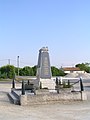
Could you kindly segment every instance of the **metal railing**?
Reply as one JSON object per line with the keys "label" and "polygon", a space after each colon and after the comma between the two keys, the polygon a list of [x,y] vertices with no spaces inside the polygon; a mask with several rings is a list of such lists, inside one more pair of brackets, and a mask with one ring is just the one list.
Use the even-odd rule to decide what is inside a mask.
{"label": "metal railing", "polygon": [[[76,90],[74,90],[74,85],[78,84],[81,87],[79,88],[80,90],[79,91],[84,91],[84,86],[83,86],[83,83],[81,78],[78,78],[73,80],[73,79],[71,80],[71,78],[70,79],[67,78],[67,79],[65,78],[65,80],[62,80],[62,79],[60,80],[60,79],[56,78],[56,81],[55,82],[56,82],[56,87],[57,87],[57,90],[58,92],[57,93],[59,93],[59,90],[60,90],[60,86],[61,88],[69,88],[72,87],[73,88],[72,92]],[[78,81],[74,81],[74,80],[78,80]],[[62,80],[62,81],[61,80]]]}
{"label": "metal railing", "polygon": [[[26,90],[31,90],[31,92],[33,92],[36,96],[36,91],[35,93],[36,89],[36,88],[34,84],[33,84],[28,80],[21,80],[23,81],[19,80],[21,81],[15,80],[15,75],[12,81],[12,88],[15,89],[15,83],[17,82],[21,84],[21,90],[20,88],[22,95],[24,95]],[[74,87],[74,85],[79,84],[80,88],[80,91],[84,91],[83,83],[81,78],[78,79],[80,80],[76,79],[79,81],[72,81],[68,79],[65,81],[63,79],[62,84],[59,78],[58,80],[57,77],[55,83],[56,81],[56,89],[58,94],[60,90],[61,85],[62,86],[64,86],[64,84],[67,84],[66,88]],[[39,87],[40,87],[40,86],[39,85]],[[74,90],[73,89],[73,91],[74,91]]]}

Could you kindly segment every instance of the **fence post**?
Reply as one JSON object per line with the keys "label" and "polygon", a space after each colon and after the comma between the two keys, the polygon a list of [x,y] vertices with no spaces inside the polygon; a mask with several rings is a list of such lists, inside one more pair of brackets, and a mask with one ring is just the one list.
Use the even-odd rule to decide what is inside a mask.
{"label": "fence post", "polygon": [[29,79],[27,83],[29,85],[30,84]]}
{"label": "fence post", "polygon": [[57,88],[57,92],[59,95],[59,88]]}
{"label": "fence post", "polygon": [[22,80],[22,95],[25,95],[25,87],[24,80]]}
{"label": "fence post", "polygon": [[82,84],[82,79],[80,77],[80,87],[81,91],[84,91],[83,82]]}
{"label": "fence post", "polygon": [[59,84],[58,79],[56,76],[56,86]]}
{"label": "fence post", "polygon": [[12,88],[15,89],[15,74],[13,77],[12,84]]}

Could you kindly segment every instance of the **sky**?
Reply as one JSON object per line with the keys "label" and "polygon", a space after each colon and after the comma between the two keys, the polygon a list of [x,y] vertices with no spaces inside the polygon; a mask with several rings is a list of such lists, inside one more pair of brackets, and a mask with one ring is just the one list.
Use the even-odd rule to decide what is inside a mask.
{"label": "sky", "polygon": [[90,0],[0,0],[0,66],[2,66],[9,63],[14,65],[17,66],[17,56],[19,56],[20,66],[21,67],[29,65],[29,66],[33,66],[37,64],[39,49],[43,47],[47,46],[49,50],[50,60],[52,66],[55,66],[60,68],[62,66],[73,66],[79,63],[81,63],[90,62]]}

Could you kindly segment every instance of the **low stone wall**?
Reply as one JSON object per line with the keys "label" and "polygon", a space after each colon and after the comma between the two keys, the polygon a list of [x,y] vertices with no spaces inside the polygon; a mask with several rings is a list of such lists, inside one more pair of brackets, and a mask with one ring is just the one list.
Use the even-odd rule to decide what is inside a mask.
{"label": "low stone wall", "polygon": [[25,95],[21,95],[20,98],[20,104],[23,105],[39,105],[43,104],[56,103],[62,101],[72,101],[83,100],[87,100],[87,96],[85,92],[84,91],[82,92],[78,92],[64,93],[57,94],[57,93],[44,94],[32,95],[29,94]]}

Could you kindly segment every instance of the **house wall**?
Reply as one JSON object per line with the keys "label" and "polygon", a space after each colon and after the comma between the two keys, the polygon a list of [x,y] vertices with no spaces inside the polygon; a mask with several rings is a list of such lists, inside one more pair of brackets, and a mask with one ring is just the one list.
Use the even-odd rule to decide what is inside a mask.
{"label": "house wall", "polygon": [[63,71],[66,73],[86,73],[83,71]]}

